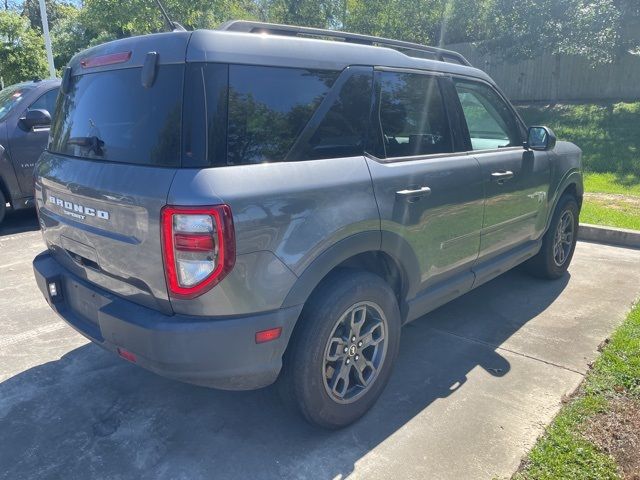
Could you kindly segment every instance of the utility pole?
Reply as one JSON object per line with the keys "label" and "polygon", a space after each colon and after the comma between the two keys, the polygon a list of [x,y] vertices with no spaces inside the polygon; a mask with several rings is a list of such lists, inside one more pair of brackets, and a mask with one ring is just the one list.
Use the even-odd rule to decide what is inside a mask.
{"label": "utility pole", "polygon": [[50,78],[56,78],[56,73],[53,58],[51,42],[48,24],[48,19],[46,9],[45,0],[39,0],[39,2],[41,17],[47,57],[49,68]]}

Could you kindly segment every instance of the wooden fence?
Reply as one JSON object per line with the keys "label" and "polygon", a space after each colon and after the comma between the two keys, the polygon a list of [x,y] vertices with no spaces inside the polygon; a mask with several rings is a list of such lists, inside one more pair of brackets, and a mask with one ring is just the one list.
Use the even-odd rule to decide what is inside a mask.
{"label": "wooden fence", "polygon": [[472,64],[488,73],[498,84],[513,102],[569,102],[623,100],[629,101],[640,100],[640,55],[627,55],[610,64],[593,67],[588,60],[578,56],[545,54],[539,57],[515,63],[510,63],[490,54],[483,54],[473,44],[453,44],[446,48],[462,53]]}

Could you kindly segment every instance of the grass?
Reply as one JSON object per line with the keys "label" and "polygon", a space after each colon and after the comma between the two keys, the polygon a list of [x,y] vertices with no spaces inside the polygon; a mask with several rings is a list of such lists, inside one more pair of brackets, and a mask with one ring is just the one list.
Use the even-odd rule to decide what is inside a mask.
{"label": "grass", "polygon": [[585,170],[585,198],[580,220],[585,223],[640,230],[640,202],[632,198],[624,198],[618,196],[640,197],[640,102],[603,104],[562,104],[542,106],[537,105],[521,106],[519,110],[528,125],[543,124],[551,127],[560,139],[575,142],[583,151],[583,163]]}
{"label": "grass", "polygon": [[590,192],[619,194],[635,196],[640,196],[640,184],[635,182],[635,177],[632,175],[618,175],[611,173],[592,173],[586,172],[584,176],[584,183],[585,191]]}
{"label": "grass", "polygon": [[583,207],[580,214],[580,222],[595,225],[601,225],[620,228],[636,230],[640,230],[640,207],[636,204],[630,203],[622,199],[598,198],[586,197],[583,203]]}
{"label": "grass", "polygon": [[636,305],[623,324],[615,332],[587,376],[577,395],[566,404],[523,462],[523,466],[514,478],[518,480],[597,479],[621,479],[621,469],[614,457],[600,450],[585,434],[588,423],[598,416],[609,412],[612,401],[623,397],[634,400],[640,400],[640,305]]}

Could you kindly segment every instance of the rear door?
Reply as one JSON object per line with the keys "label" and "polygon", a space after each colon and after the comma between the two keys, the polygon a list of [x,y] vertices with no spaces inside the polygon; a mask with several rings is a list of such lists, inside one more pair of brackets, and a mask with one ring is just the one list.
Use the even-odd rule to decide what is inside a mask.
{"label": "rear door", "polygon": [[446,107],[444,78],[420,72],[406,71],[378,70],[376,76],[379,99],[379,113],[374,122],[379,124],[381,143],[376,152],[368,161],[374,184],[374,189],[380,210],[383,239],[401,238],[408,243],[419,265],[420,278],[412,296],[436,283],[455,278],[459,281],[458,293],[470,288],[473,281],[471,267],[478,255],[482,222],[484,196],[480,169],[476,158],[464,153],[456,133],[457,120]]}
{"label": "rear door", "polygon": [[485,260],[517,246],[540,237],[545,225],[546,200],[550,178],[549,160],[546,152],[524,151],[523,146],[523,129],[509,105],[491,85],[481,81],[455,78],[454,82],[468,133],[470,152],[480,164],[486,199],[481,239],[480,260]]}
{"label": "rear door", "polygon": [[[58,105],[58,114],[52,125],[50,145],[37,164],[36,197],[45,241],[57,260],[77,275],[134,302],[167,312],[171,311],[165,282],[161,244],[160,215],[176,172],[181,164],[180,140],[181,136],[184,60],[189,33],[147,36],[115,42],[88,51],[71,62],[72,77]],[[155,63],[151,80],[143,74],[143,65],[150,59]]]}
{"label": "rear door", "polygon": [[[51,126],[45,126],[30,128],[26,128],[18,118],[10,128],[9,139],[10,151],[16,173],[23,195],[32,197],[34,193],[33,172],[36,162],[46,147]],[[47,110],[53,118],[56,100],[58,93],[58,87],[37,94],[25,112],[32,109],[40,109]]]}

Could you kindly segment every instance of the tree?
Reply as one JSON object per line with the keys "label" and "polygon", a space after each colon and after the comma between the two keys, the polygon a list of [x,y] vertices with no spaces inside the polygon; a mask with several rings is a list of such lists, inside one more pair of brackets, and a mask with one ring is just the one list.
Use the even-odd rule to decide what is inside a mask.
{"label": "tree", "polygon": [[88,46],[92,40],[85,27],[80,20],[80,10],[73,6],[64,5],[58,13],[58,17],[56,22],[51,28],[52,45],[54,58],[54,63],[57,70],[61,70],[69,61],[74,54]]}
{"label": "tree", "polygon": [[531,57],[543,51],[580,55],[589,59],[595,64],[609,62],[618,56],[640,47],[640,6],[637,0],[497,0],[494,6],[495,19],[487,35],[490,40],[484,45],[487,49],[500,52],[508,59],[516,60]]}
{"label": "tree", "polygon": [[39,32],[31,28],[28,19],[13,11],[0,11],[0,75],[6,85],[35,78],[45,78],[48,71],[43,39]]}

